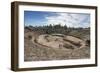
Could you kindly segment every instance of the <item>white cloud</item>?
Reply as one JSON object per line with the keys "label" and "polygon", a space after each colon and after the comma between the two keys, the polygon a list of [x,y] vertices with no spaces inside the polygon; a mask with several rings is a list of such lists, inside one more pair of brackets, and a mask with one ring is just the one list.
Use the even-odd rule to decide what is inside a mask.
{"label": "white cloud", "polygon": [[86,27],[90,25],[89,23],[90,19],[89,15],[87,14],[82,14],[68,13],[55,13],[55,16],[54,14],[50,16],[46,16],[45,19],[47,20],[46,23],[47,24],[56,24],[54,25],[59,24],[61,24],[63,27],[66,23],[67,26],[74,27]]}

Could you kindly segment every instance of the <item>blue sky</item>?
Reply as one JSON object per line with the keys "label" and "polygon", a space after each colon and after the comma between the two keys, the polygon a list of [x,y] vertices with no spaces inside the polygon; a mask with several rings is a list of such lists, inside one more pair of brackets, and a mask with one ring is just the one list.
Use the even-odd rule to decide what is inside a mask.
{"label": "blue sky", "polygon": [[36,11],[24,11],[24,22],[25,26],[30,26],[28,25],[36,26],[40,26],[52,24],[54,25],[61,24],[62,26],[66,25],[70,27],[89,27],[90,25],[90,14],[84,13],[74,13],[60,12],[50,12]]}

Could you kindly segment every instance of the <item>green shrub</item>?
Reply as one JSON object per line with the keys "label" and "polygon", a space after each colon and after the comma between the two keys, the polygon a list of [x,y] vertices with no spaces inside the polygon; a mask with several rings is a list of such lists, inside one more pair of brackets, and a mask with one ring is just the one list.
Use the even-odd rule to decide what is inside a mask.
{"label": "green shrub", "polygon": [[31,34],[30,36],[29,34],[28,39],[31,40],[32,38]]}

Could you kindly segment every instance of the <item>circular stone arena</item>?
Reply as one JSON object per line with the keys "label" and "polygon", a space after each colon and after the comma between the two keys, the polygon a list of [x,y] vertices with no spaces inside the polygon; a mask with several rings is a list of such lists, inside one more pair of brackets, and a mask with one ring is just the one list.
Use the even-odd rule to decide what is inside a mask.
{"label": "circular stone arena", "polygon": [[42,34],[44,35],[40,35],[36,38],[35,39],[34,37],[32,41],[40,45],[45,46],[51,48],[65,49],[78,49],[83,47],[87,44],[84,43],[86,42],[76,37],[72,36],[70,36],[62,34]]}

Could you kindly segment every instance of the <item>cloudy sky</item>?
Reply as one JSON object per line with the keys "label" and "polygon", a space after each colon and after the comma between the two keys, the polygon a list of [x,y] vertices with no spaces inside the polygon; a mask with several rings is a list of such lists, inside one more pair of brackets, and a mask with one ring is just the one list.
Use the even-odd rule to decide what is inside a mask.
{"label": "cloudy sky", "polygon": [[31,25],[34,26],[40,26],[52,24],[57,25],[57,24],[61,24],[62,26],[66,25],[70,27],[83,27],[83,28],[91,26],[90,25],[90,14],[84,13],[74,13],[60,12],[48,12],[34,11],[24,11],[24,20],[25,26]]}

